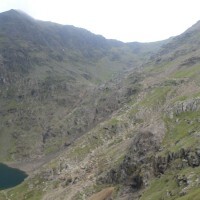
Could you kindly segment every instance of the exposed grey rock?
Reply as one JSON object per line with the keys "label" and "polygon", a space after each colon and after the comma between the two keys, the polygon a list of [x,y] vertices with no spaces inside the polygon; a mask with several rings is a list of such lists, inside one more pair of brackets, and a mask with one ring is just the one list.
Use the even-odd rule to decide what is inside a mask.
{"label": "exposed grey rock", "polygon": [[187,181],[188,181],[186,176],[184,175],[180,175],[178,176],[177,174],[176,178],[177,184],[180,186],[187,186],[188,185]]}
{"label": "exposed grey rock", "polygon": [[183,112],[196,111],[200,110],[200,98],[192,98],[194,99],[184,100],[186,101],[181,101],[177,102],[173,105],[168,106],[166,110],[167,115],[171,118],[175,117],[174,116],[174,115],[178,115],[182,113]]}
{"label": "exposed grey rock", "polygon": [[[115,169],[110,170],[106,175],[106,176],[100,178],[98,181],[102,183],[122,183],[129,187],[133,190],[136,191],[140,189],[144,186],[148,185],[148,182],[150,175],[151,177],[152,165],[148,163],[152,163],[152,158],[150,154],[159,150],[159,146],[154,134],[151,132],[147,131],[145,132],[139,132],[135,137],[129,149],[128,153],[125,157],[121,165]],[[145,168],[143,171],[143,167]],[[150,170],[145,170],[148,169]]]}
{"label": "exposed grey rock", "polygon": [[[171,167],[171,165],[174,161],[178,159],[178,163],[176,164],[176,168],[180,170],[189,166],[194,168],[200,166],[200,150],[198,149],[192,150],[194,149],[185,149],[183,148],[176,152],[169,152],[164,156],[160,156],[156,157],[155,155],[149,156],[148,152],[154,153],[158,152],[159,148],[158,144],[154,140],[154,136],[151,132],[139,133],[136,137],[135,137],[127,155],[125,157],[121,165],[118,167],[109,171],[106,175],[96,180],[100,183],[119,184],[123,184],[130,187],[134,192],[138,191],[142,188],[146,187],[151,177],[157,176],[158,178],[162,174],[164,174],[167,169]],[[175,177],[178,185],[181,186],[186,186],[190,183],[185,175],[180,175]],[[186,191],[183,189],[180,195],[184,195]]]}
{"label": "exposed grey rock", "polygon": [[191,167],[196,167],[200,165],[200,160],[198,155],[194,152],[190,152],[188,156],[187,155],[188,162]]}

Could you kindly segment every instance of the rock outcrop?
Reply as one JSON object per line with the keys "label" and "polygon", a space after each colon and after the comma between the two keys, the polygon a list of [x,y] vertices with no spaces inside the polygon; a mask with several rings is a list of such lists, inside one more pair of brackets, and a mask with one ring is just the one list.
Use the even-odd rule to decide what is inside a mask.
{"label": "rock outcrop", "polygon": [[133,140],[132,144],[129,149],[129,150],[122,163],[116,169],[112,169],[107,173],[105,177],[102,177],[98,180],[103,183],[108,183],[115,184],[122,183],[125,185],[129,186],[134,191],[136,191],[140,189],[147,184],[149,178],[153,173],[152,169],[153,169],[152,161],[153,161],[152,155],[156,152],[157,152],[159,148],[159,144],[158,144],[154,134],[150,132],[146,131],[146,132],[139,132]]}
{"label": "rock outcrop", "polygon": [[[114,184],[122,184],[122,183],[130,188],[132,192],[136,192],[144,188],[148,185],[150,180],[154,177],[158,177],[162,174],[164,174],[166,170],[173,166],[174,162],[178,163],[175,168],[180,170],[187,167],[192,167],[192,168],[200,166],[200,148],[194,149],[185,149],[183,148],[176,152],[169,152],[165,155],[161,156],[156,156],[159,152],[159,145],[152,132],[148,132],[138,133],[134,139],[130,148],[122,163],[117,167],[110,170],[104,177],[100,177],[98,181],[99,183]],[[185,182],[182,179],[178,182]]]}
{"label": "rock outcrop", "polygon": [[168,106],[166,110],[167,115],[171,118],[175,117],[174,116],[174,115],[178,115],[182,113],[183,112],[195,111],[199,111],[200,109],[200,98],[192,98],[194,99],[190,99],[183,101],[181,101],[177,102],[173,105]]}
{"label": "rock outcrop", "polygon": [[161,174],[164,174],[167,169],[169,168],[171,163],[176,160],[179,159],[179,163],[176,167],[179,169],[181,169],[189,166],[192,167],[196,167],[200,166],[200,149],[193,149],[195,150],[189,149],[183,149],[183,148],[176,152],[168,152],[166,156],[159,156],[154,158],[154,165],[153,163],[154,169],[154,174],[157,176]]}

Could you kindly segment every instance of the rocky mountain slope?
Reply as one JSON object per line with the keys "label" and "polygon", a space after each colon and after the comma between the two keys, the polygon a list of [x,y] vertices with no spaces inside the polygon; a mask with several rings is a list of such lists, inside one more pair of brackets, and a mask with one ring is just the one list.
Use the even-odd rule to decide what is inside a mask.
{"label": "rocky mountain slope", "polygon": [[[155,52],[159,48],[159,44],[149,44],[149,50],[145,50],[142,43],[138,50],[133,48],[137,45],[128,45],[118,41],[111,40],[107,40],[101,36],[95,35],[86,30],[70,26],[65,26],[49,22],[38,21],[23,13],[15,10],[11,10],[0,14],[0,67],[1,71],[0,78],[0,117],[1,123],[0,127],[1,131],[0,139],[1,143],[0,148],[0,161],[15,161],[36,159],[61,150],[68,146],[77,138],[99,122],[107,118],[112,112],[120,107],[122,101],[126,91],[119,95],[119,101],[112,102],[112,96],[115,92],[109,93],[104,85],[106,81],[111,79],[115,82],[120,75],[129,70],[137,67],[142,63],[140,57],[146,59],[151,55],[150,51],[151,45]],[[108,100],[104,101],[104,96],[108,93]],[[98,93],[102,90],[101,94]]]}
{"label": "rocky mountain slope", "polygon": [[[130,199],[155,200],[169,200],[176,199],[180,200],[199,199],[200,171],[200,127],[199,123],[200,117],[200,69],[199,48],[200,36],[199,22],[179,36],[161,42],[148,44],[132,43],[123,43],[116,41],[110,41],[81,29],[44,22],[37,21],[14,10],[0,14],[1,25],[0,30],[1,66],[1,135],[0,156],[2,161],[21,161],[17,166],[29,172],[30,176],[20,185],[12,189],[0,192],[0,199],[19,199],[70,200],[87,199],[94,200],[113,199],[126,200]],[[18,33],[24,27],[23,35]],[[18,31],[19,23],[22,27]]]}

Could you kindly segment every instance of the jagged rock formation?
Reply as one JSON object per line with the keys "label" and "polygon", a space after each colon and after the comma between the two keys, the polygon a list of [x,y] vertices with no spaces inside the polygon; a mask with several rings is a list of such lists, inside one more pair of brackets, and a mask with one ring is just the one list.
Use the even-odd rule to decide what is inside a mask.
{"label": "jagged rock formation", "polygon": [[159,145],[158,147],[157,141],[154,136],[151,132],[143,132],[137,134],[132,143],[127,155],[125,157],[122,163],[117,169],[113,169],[101,180],[100,181],[104,183],[117,183],[115,184],[123,183],[126,185],[130,185],[133,189],[137,190],[141,188],[149,178],[152,165],[153,158],[152,155],[153,154],[158,151]]}
{"label": "jagged rock formation", "polygon": [[154,159],[154,171],[155,175],[163,174],[167,169],[173,161],[180,159],[179,164],[177,167],[179,169],[185,168],[190,166],[191,167],[196,167],[200,166],[200,160],[199,149],[192,150],[188,149],[181,149],[177,152],[169,152],[165,157],[159,156]]}
{"label": "jagged rock formation", "polygon": [[170,105],[168,109],[167,108],[167,112],[171,119],[174,115],[178,115],[182,113],[183,112],[190,112],[199,111],[200,107],[200,98],[192,98],[194,99],[184,100],[186,101],[177,102],[173,105]]}

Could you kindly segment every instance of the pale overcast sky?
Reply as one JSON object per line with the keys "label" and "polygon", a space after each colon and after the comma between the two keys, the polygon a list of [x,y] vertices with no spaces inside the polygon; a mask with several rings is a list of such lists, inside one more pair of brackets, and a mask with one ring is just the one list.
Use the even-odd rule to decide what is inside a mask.
{"label": "pale overcast sky", "polygon": [[199,20],[200,20],[200,0],[0,0],[0,12],[1,12],[11,9],[19,9],[37,19],[71,25],[87,29],[94,33],[103,35],[105,37],[111,39],[117,39],[126,42],[138,41],[141,42],[146,42],[162,40],[172,36],[180,34]]}

